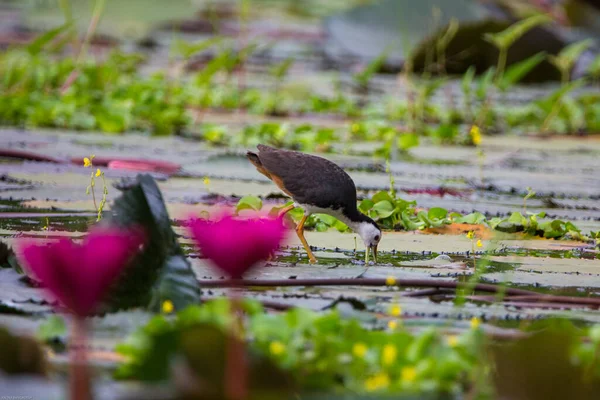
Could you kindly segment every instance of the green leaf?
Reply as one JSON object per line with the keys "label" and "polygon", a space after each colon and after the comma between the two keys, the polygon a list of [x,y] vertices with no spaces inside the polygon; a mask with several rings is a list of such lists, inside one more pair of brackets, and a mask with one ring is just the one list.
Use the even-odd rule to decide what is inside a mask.
{"label": "green leaf", "polygon": [[503,31],[496,33],[488,33],[484,35],[484,39],[493,44],[497,47],[507,49],[511,47],[514,43],[516,41],[529,31],[537,26],[546,24],[551,22],[553,20],[548,15],[535,15],[515,23]]}
{"label": "green leaf", "polygon": [[376,213],[379,219],[383,219],[387,218],[393,214],[394,212],[394,206],[388,201],[385,200],[377,202],[372,208],[371,211],[377,212]]}
{"label": "green leaf", "polygon": [[255,211],[259,211],[261,210],[263,205],[262,201],[259,197],[253,196],[243,196],[238,202],[236,208],[236,212],[238,212],[245,209],[250,209]]}
{"label": "green leaf", "polygon": [[385,191],[379,191],[373,196],[371,200],[374,204],[378,203],[382,201],[386,201],[390,203],[390,204],[394,204],[394,200],[391,196],[389,192]]}
{"label": "green leaf", "polygon": [[330,226],[321,221],[320,221],[316,223],[315,229],[319,232],[324,232],[328,230]]}
{"label": "green leaf", "polygon": [[154,179],[149,174],[137,175],[135,182],[122,188],[123,194],[113,202],[110,215],[101,222],[125,229],[137,227],[142,228],[146,239],[144,249],[125,270],[123,275],[109,297],[109,309],[115,309],[137,307],[147,307],[158,311],[163,301],[170,300],[177,310],[200,301],[200,290],[194,273],[178,242],[160,191]]}
{"label": "green leaf", "polygon": [[331,227],[335,225],[338,221],[336,218],[327,214],[317,214],[318,219],[322,222]]}
{"label": "green leaf", "polygon": [[559,70],[564,71],[570,71],[583,52],[585,51],[594,44],[594,39],[588,38],[571,44],[563,48],[557,56],[551,55],[549,56],[550,60]]}
{"label": "green leaf", "polygon": [[387,58],[388,54],[388,50],[384,50],[378,57],[374,59],[360,72],[354,75],[353,77],[356,83],[363,87],[368,86],[370,80],[375,73],[377,73],[384,64]]}
{"label": "green leaf", "polygon": [[546,52],[540,52],[526,59],[508,66],[501,79],[498,85],[501,90],[506,91],[521,80],[523,78],[546,58]]}
{"label": "green leaf", "polygon": [[486,99],[487,95],[487,91],[493,82],[495,74],[496,68],[491,66],[479,79],[476,91],[476,95],[478,99],[482,101]]}
{"label": "green leaf", "polygon": [[289,57],[282,62],[278,64],[276,64],[269,69],[269,74],[276,78],[274,79],[280,80],[284,78],[288,72],[290,67],[292,66],[294,62],[294,58],[293,57]]}
{"label": "green leaf", "polygon": [[599,55],[594,58],[594,59],[590,64],[588,68],[588,72],[595,78],[598,79],[600,76],[600,55]]}
{"label": "green leaf", "polygon": [[471,65],[465,73],[462,78],[461,83],[462,89],[464,93],[470,93],[473,83],[476,71],[476,70],[475,66]]}
{"label": "green leaf", "polygon": [[428,217],[429,219],[434,220],[442,220],[446,218],[448,214],[448,212],[446,209],[438,207],[434,207],[430,209],[429,208]]}
{"label": "green leaf", "polygon": [[450,21],[446,30],[442,36],[438,40],[436,44],[438,51],[442,51],[446,49],[451,41],[453,40],[457,33],[459,29],[460,25],[459,20],[453,17]]}
{"label": "green leaf", "polygon": [[36,55],[40,53],[44,50],[45,46],[51,42],[61,34],[70,30],[71,30],[72,26],[70,23],[65,24],[50,30],[42,34],[35,39],[26,47],[27,51],[30,55]]}
{"label": "green leaf", "polygon": [[476,224],[481,224],[485,222],[486,220],[486,216],[479,212],[475,212],[473,213],[462,216],[460,214],[454,213],[453,212],[451,216],[454,222],[458,223],[471,224],[475,225]]}
{"label": "green leaf", "polygon": [[402,151],[406,151],[411,148],[420,146],[419,145],[419,137],[417,134],[411,133],[404,133],[399,136],[398,141],[398,146]]}
{"label": "green leaf", "polygon": [[179,39],[175,39],[172,45],[172,51],[177,54],[181,55],[184,59],[188,59],[195,54],[203,51],[215,45],[220,43],[223,39],[222,37],[216,36],[211,38],[197,42],[193,43],[189,43],[186,41]]}
{"label": "green leaf", "polygon": [[369,199],[365,199],[360,202],[358,207],[360,211],[364,213],[364,214],[368,214],[369,210],[371,210],[375,203],[371,200]]}

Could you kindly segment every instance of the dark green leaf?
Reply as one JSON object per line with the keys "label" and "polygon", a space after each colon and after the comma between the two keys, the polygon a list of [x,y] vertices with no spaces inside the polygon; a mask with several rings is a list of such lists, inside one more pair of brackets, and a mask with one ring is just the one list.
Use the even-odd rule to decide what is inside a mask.
{"label": "dark green leaf", "polygon": [[504,91],[507,90],[522,79],[546,58],[546,53],[538,53],[524,60],[510,65],[506,69],[498,84],[500,89]]}
{"label": "dark green leaf", "polygon": [[111,214],[105,222],[123,228],[141,227],[146,235],[144,251],[136,257],[127,269],[110,297],[110,308],[149,307],[157,311],[164,300],[171,300],[177,310],[199,301],[200,292],[195,275],[180,246],[172,229],[169,217],[160,191],[151,175],[138,175],[134,184],[124,189],[122,196],[115,200]]}

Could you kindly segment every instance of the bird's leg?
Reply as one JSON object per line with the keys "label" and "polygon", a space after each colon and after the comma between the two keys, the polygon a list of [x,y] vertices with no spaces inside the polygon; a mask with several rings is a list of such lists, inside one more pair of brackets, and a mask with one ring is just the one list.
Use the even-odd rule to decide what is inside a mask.
{"label": "bird's leg", "polygon": [[278,216],[278,217],[282,217],[283,216],[288,212],[295,208],[295,205],[293,204],[291,204],[279,211]]}
{"label": "bird's leg", "polygon": [[[295,204],[291,204],[279,211],[278,215],[278,219],[282,217],[288,212],[295,208]],[[268,262],[273,261],[274,257],[274,252],[270,254],[267,259]]]}
{"label": "bird's leg", "polygon": [[313,254],[304,236],[304,225],[308,217],[308,215],[304,215],[303,217],[297,226],[296,229],[297,234],[305,249],[308,255],[309,259],[311,263],[315,263],[318,261],[317,260]]}

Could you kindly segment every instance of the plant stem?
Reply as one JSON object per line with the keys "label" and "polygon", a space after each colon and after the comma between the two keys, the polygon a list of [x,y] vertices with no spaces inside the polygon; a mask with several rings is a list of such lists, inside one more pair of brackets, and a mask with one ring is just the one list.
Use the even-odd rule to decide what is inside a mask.
{"label": "plant stem", "polygon": [[[98,209],[95,196],[95,182],[94,173],[92,169],[91,175],[90,190],[92,195],[94,207],[97,212]],[[93,169],[93,165],[91,168]]]}
{"label": "plant stem", "polygon": [[86,54],[90,42],[95,32],[103,12],[106,0],[96,0],[95,3],[91,21],[87,31],[85,39],[80,48],[80,50],[75,63],[75,68],[67,78],[59,91],[63,95],[76,79],[79,74],[80,64]]}
{"label": "plant stem", "polygon": [[498,86],[503,76],[506,65],[507,59],[507,55],[508,49],[504,46],[499,48],[499,53],[497,69],[496,74],[496,86]]}
{"label": "plant stem", "polygon": [[247,383],[248,375],[247,361],[244,343],[243,322],[242,317],[243,309],[241,305],[242,300],[235,285],[230,289],[231,311],[233,318],[233,326],[228,336],[228,341],[226,351],[225,382],[225,396],[227,400],[244,400],[248,398],[248,387]]}
{"label": "plant stem", "polygon": [[72,333],[71,331],[70,354],[71,359],[70,364],[70,400],[92,400],[92,395],[89,368],[87,362],[87,355],[86,351],[87,339],[87,325],[85,319],[77,316],[73,319]]}

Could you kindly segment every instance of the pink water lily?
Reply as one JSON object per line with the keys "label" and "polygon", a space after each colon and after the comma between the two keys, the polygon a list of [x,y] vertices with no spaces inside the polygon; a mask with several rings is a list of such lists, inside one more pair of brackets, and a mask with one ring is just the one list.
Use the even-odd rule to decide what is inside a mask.
{"label": "pink water lily", "polygon": [[81,318],[92,315],[107,291],[142,243],[142,235],[137,232],[126,231],[113,228],[98,228],[93,230],[86,236],[81,246],[68,239],[61,239],[50,244],[38,244],[30,242],[21,243],[19,254],[20,261],[32,275],[34,279],[39,280],[51,297],[57,300],[72,313]]}
{"label": "pink water lily", "polygon": [[256,214],[248,217],[241,218],[225,213],[212,221],[201,219],[191,219],[188,224],[193,239],[204,256],[212,261],[216,267],[235,279],[240,279],[249,270],[263,260],[267,259],[279,246],[286,234],[287,230],[280,218],[271,218]]}

